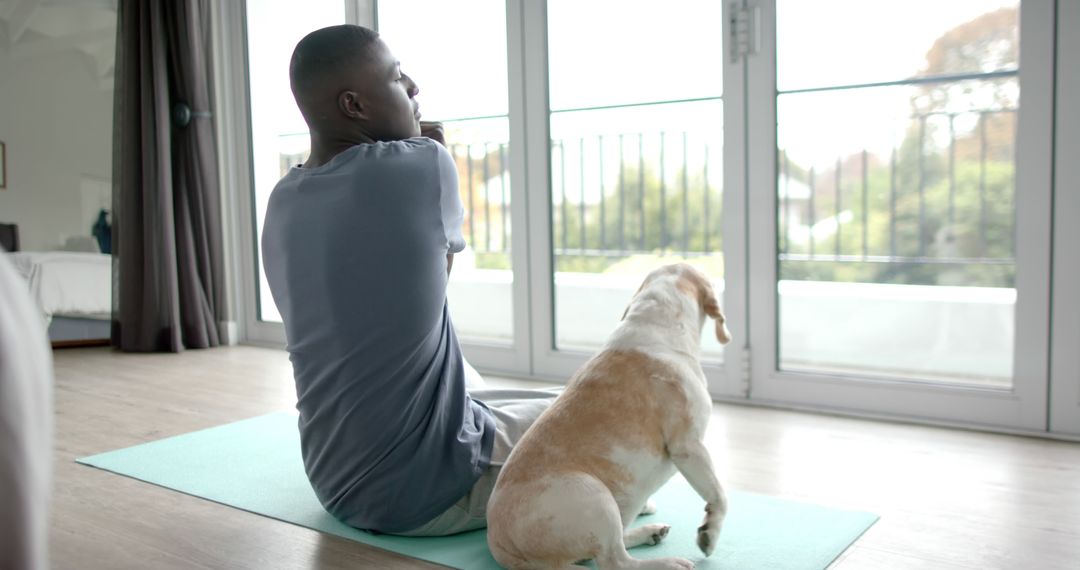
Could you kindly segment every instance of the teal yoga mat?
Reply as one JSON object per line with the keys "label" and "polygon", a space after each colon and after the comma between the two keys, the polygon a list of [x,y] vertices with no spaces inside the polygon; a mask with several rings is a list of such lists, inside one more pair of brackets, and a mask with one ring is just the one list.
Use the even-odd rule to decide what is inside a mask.
{"label": "teal yoga mat", "polygon": [[[302,464],[295,414],[280,412],[80,459],[78,462],[259,514],[425,560],[464,569],[478,570],[499,568],[487,549],[485,530],[450,537],[432,538],[408,538],[364,533],[340,523],[323,510],[308,482]],[[716,551],[706,559],[695,545],[695,531],[702,518],[704,503],[678,474],[654,496],[660,512],[637,519],[641,523],[656,521],[672,525],[671,532],[661,545],[634,548],[631,555],[640,558],[680,556],[696,561],[698,569],[820,570],[826,567],[878,519],[874,514],[841,510],[729,490],[729,510]]]}

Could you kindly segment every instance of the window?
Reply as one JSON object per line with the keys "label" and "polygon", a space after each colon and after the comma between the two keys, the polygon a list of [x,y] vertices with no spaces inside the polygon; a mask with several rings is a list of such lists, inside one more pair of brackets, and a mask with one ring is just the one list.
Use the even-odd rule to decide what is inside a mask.
{"label": "window", "polygon": [[[550,94],[552,243],[554,260],[555,342],[557,348],[594,351],[605,341],[646,273],[662,265],[685,259],[703,269],[714,280],[717,293],[722,295],[724,271],[720,222],[723,185],[723,35],[716,32],[723,20],[721,2],[688,0],[666,2],[660,11],[654,5],[611,1],[583,2],[548,0],[549,90]],[[702,335],[706,355],[718,358],[723,350],[712,335]]]}
{"label": "window", "polygon": [[1008,388],[1012,377],[1015,303],[1015,139],[1020,95],[1018,1],[934,3],[856,3],[839,0],[811,3],[782,0],[777,2],[778,224],[779,230],[780,368],[915,377]]}
{"label": "window", "polygon": [[397,0],[378,4],[378,31],[402,64],[402,69],[416,81],[421,91],[417,97],[424,120],[443,122],[448,146],[458,165],[459,188],[466,215],[462,231],[468,247],[455,258],[447,297],[457,333],[463,340],[502,344],[512,342],[514,332],[511,212],[510,140],[509,135],[505,2],[494,0],[471,1],[468,11],[455,3],[426,0]]}
{"label": "window", "polygon": [[[297,107],[291,91],[288,70],[292,51],[300,39],[315,29],[345,23],[345,9],[341,0],[313,0],[305,4],[303,10],[297,10],[295,3],[284,0],[260,0],[247,3],[246,15],[248,74],[250,101],[250,117],[255,235],[261,235],[266,205],[273,188],[292,166],[302,163],[308,155],[310,141],[306,124]],[[281,319],[262,271],[260,249],[258,268],[258,320],[281,323]],[[255,248],[261,247],[256,239]]]}

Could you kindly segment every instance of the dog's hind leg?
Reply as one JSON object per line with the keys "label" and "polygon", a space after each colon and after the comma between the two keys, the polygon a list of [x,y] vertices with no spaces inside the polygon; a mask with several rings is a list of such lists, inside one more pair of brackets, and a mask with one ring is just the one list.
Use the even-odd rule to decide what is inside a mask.
{"label": "dog's hind leg", "polygon": [[658,524],[650,524],[631,529],[624,532],[624,545],[627,549],[642,545],[655,545],[662,541],[668,534],[670,530],[670,525]]}
{"label": "dog's hind leg", "polygon": [[601,570],[628,570],[632,569],[647,570],[691,570],[695,567],[692,561],[679,558],[666,558],[647,560],[639,560],[632,557],[626,548],[643,544],[656,544],[666,535],[670,527],[666,525],[656,524],[639,527],[628,531],[623,535],[622,540],[615,540],[607,533],[617,527],[608,526],[600,533],[601,552],[596,558],[597,567]]}
{"label": "dog's hind leg", "polygon": [[633,559],[623,548],[621,555],[612,553],[616,556],[597,559],[597,565],[600,570],[692,570],[696,567],[691,560],[673,557],[644,560]]}

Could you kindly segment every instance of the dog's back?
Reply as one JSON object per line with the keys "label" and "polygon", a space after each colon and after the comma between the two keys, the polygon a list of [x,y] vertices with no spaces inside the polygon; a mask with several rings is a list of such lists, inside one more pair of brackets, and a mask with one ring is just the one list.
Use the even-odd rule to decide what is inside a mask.
{"label": "dog's back", "polygon": [[730,339],[714,293],[705,276],[688,265],[680,264],[657,269],[647,277],[603,350],[581,368],[566,389],[517,444],[502,469],[488,504],[488,543],[497,562],[510,569],[570,567],[576,560],[595,559],[601,568],[692,568],[690,561],[675,558],[635,561],[626,550],[636,544],[657,544],[671,527],[653,523],[624,531],[643,509],[649,497],[673,475],[677,464],[708,493],[707,521],[699,530],[699,547],[710,553],[726,506],[701,442],[711,409],[703,372],[696,358],[702,325],[707,316],[716,319],[716,337],[723,343]]}

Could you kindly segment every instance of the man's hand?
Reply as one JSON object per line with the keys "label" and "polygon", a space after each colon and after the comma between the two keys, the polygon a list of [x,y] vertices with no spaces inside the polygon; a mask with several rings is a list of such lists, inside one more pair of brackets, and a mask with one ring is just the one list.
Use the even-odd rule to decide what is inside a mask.
{"label": "man's hand", "polygon": [[436,122],[420,121],[421,136],[433,139],[437,142],[446,147],[445,136],[443,126],[441,122]]}

